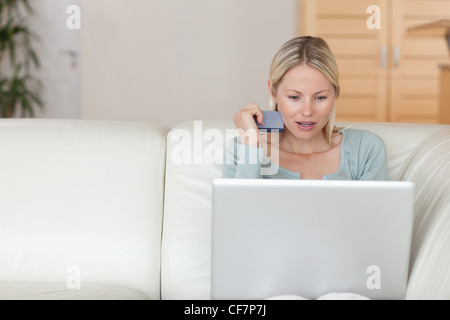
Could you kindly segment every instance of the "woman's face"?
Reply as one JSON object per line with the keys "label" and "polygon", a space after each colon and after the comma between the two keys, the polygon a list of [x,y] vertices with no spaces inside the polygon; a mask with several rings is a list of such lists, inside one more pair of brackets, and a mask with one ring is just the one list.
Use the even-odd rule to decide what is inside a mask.
{"label": "woman's face", "polygon": [[318,69],[305,65],[300,65],[290,69],[283,77],[276,93],[276,96],[272,95],[271,84],[269,90],[273,100],[278,104],[278,110],[281,114],[285,125],[285,129],[292,133],[296,138],[304,140],[311,140],[319,135],[323,135],[322,130],[328,121],[335,102],[335,92],[334,87],[324,75]]}

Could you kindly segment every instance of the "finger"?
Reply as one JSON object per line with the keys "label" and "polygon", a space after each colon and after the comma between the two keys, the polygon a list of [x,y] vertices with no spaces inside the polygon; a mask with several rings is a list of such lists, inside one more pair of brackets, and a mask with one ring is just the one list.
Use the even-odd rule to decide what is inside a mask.
{"label": "finger", "polygon": [[259,109],[256,115],[255,114],[256,118],[256,119],[259,125],[263,125],[264,121],[264,115],[262,111],[260,110]]}
{"label": "finger", "polygon": [[251,109],[252,116],[255,118],[258,124],[262,125],[264,120],[264,115],[261,109],[258,105],[254,104],[253,105]]}

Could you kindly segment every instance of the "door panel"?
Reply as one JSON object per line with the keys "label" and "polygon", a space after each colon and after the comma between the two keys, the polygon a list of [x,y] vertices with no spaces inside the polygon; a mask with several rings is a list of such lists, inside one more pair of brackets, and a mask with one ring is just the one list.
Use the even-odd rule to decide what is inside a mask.
{"label": "door panel", "polygon": [[392,36],[391,45],[399,50],[398,63],[394,64],[391,74],[391,82],[392,88],[390,98],[390,120],[402,122],[429,122],[434,123],[438,122],[439,114],[439,72],[438,63],[449,63],[449,54],[446,42],[444,39],[442,30],[437,29],[423,30],[411,30],[411,28],[445,18],[450,18],[450,0],[429,0],[425,1],[413,0],[392,1],[393,20],[392,25]]}
{"label": "door panel", "polygon": [[69,30],[66,26],[66,21],[69,16],[65,12],[70,5],[80,5],[80,0],[63,0],[59,1],[49,0],[34,0],[31,4],[35,13],[31,21],[33,30],[39,37],[38,44],[36,50],[41,63],[41,68],[35,71],[37,77],[38,77],[44,82],[44,88],[42,93],[45,106],[44,110],[36,109],[36,118],[80,118],[80,109],[81,105],[80,96],[80,69],[79,52],[81,44],[81,30]]}
{"label": "door panel", "polygon": [[427,16],[428,19],[433,20],[438,16],[443,13],[450,13],[450,2],[446,0],[404,0],[400,1],[396,0],[392,2],[404,2],[404,14],[406,17],[417,16]]}

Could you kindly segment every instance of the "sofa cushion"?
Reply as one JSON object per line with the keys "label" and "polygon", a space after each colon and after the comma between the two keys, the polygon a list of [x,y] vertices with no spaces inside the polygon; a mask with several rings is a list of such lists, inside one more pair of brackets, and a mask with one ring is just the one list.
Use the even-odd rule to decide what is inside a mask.
{"label": "sofa cushion", "polygon": [[166,137],[168,130],[148,124],[140,123],[76,120],[4,119],[0,121],[0,192],[2,199],[0,203],[0,281],[17,282],[58,283],[64,286],[69,278],[78,278],[82,287],[87,283],[121,286],[136,290],[153,299],[160,299],[160,255]]}
{"label": "sofa cushion", "polygon": [[222,120],[210,120],[208,121],[193,121],[181,124],[170,131],[167,140],[166,176],[163,243],[162,252],[161,289],[162,299],[209,299],[210,285],[211,216],[211,208],[212,180],[221,176],[223,153],[227,138],[225,132],[229,130],[229,139],[234,135],[234,126],[232,121]]}

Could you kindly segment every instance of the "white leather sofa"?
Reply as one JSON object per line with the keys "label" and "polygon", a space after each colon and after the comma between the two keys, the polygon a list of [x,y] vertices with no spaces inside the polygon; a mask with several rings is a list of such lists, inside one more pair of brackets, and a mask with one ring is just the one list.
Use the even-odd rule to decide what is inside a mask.
{"label": "white leather sofa", "polygon": [[[222,154],[226,141],[236,134],[231,120],[206,120],[183,123],[171,130],[149,123],[71,120],[1,119],[0,127],[0,299],[210,299],[211,181],[221,175]],[[450,125],[379,123],[354,123],[352,127],[371,130],[383,138],[387,145],[391,180],[413,180],[416,184],[416,207],[407,299],[450,299]]]}

